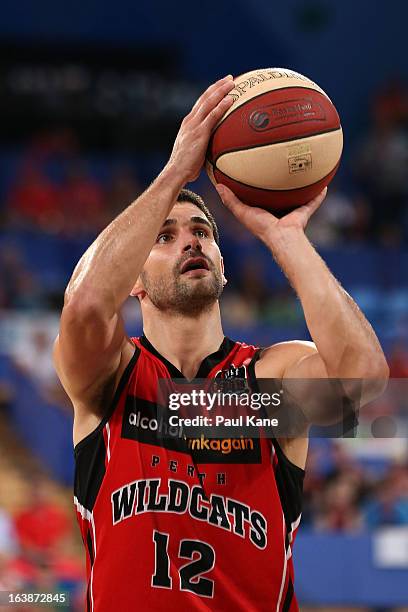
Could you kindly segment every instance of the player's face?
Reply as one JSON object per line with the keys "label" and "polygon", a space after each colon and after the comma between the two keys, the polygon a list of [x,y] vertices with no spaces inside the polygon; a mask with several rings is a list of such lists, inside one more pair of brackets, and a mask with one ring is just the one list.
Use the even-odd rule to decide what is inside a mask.
{"label": "player's face", "polygon": [[223,263],[219,248],[214,239],[211,225],[203,212],[192,203],[176,203],[158,234],[155,244],[146,262],[140,278],[142,288],[152,303],[159,309],[194,315],[210,307],[220,297],[225,281],[223,274]]}

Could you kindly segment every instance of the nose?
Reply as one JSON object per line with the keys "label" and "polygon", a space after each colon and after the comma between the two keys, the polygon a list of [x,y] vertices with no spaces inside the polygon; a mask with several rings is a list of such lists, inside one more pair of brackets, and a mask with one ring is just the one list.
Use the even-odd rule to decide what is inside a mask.
{"label": "nose", "polygon": [[183,252],[186,252],[190,250],[202,251],[202,246],[200,240],[197,236],[193,235],[190,235],[187,239],[183,248]]}

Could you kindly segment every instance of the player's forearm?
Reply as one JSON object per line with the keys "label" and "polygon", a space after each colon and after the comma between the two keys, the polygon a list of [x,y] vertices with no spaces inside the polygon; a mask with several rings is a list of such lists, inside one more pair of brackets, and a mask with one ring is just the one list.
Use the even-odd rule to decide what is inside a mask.
{"label": "player's forearm", "polygon": [[103,309],[107,317],[113,316],[119,310],[131,291],[155,242],[158,233],[185,182],[184,177],[172,166],[167,166],[146,191],[107,226],[83,255],[76,267],[67,287],[65,295],[65,305],[77,298],[78,303]]}
{"label": "player's forearm", "polygon": [[229,75],[210,86],[198,99],[191,111],[184,119],[178,132],[168,164],[153,184],[102,232],[80,260],[68,285],[65,296],[65,305],[75,300],[79,308],[73,308],[74,316],[78,309],[84,310],[83,301],[90,303],[90,309],[85,305],[85,310],[92,315],[96,307],[105,316],[109,318],[117,313],[132,289],[154,244],[158,233],[166,217],[173,206],[182,187],[197,178],[203,165],[210,135],[216,124],[233,102],[233,98],[227,94],[234,88],[233,76]]}
{"label": "player's forearm", "polygon": [[269,246],[276,260],[284,272],[300,299],[309,331],[330,376],[347,378],[374,377],[386,377],[387,367],[383,352],[374,331],[358,307],[346,291],[342,288],[313,247],[302,230],[292,229],[275,234]]}

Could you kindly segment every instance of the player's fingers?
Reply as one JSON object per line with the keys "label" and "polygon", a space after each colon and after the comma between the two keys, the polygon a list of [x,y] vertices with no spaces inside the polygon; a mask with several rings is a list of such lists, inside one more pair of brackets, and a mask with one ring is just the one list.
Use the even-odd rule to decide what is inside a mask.
{"label": "player's fingers", "polygon": [[222,184],[217,184],[216,189],[223,203],[233,214],[239,218],[246,212],[247,206],[243,204],[229,188]]}
{"label": "player's fingers", "polygon": [[205,93],[197,102],[190,114],[190,118],[198,122],[203,121],[207,116],[218,104],[234,87],[234,83],[232,77],[228,78],[217,87],[212,90]]}
{"label": "player's fingers", "polygon": [[204,121],[213,110],[215,110],[218,105],[222,100],[227,99],[231,104],[234,100],[233,97],[227,95],[234,87],[234,82],[231,80],[229,80],[220,87],[215,90],[210,96],[205,99],[201,105],[197,110],[194,118],[199,122]]}
{"label": "player's fingers", "polygon": [[211,96],[214,91],[223,86],[223,84],[232,79],[231,75],[227,75],[227,76],[220,79],[207,88],[199,97],[196,101],[191,109],[190,113],[185,117],[185,121],[190,121],[196,114],[199,109],[200,109],[206,98],[206,97]]}
{"label": "player's fingers", "polygon": [[325,187],[316,197],[302,207],[308,214],[310,216],[320,207],[324,200],[327,194],[327,187]]}
{"label": "player's fingers", "polygon": [[232,75],[227,75],[214,83],[207,88],[200,96],[196,101],[192,108],[191,113],[192,114],[198,109],[206,98],[212,95],[215,91],[221,87],[226,83],[233,80]]}
{"label": "player's fingers", "polygon": [[[226,186],[220,183],[216,184],[216,188],[224,205],[237,217],[237,219],[252,231],[256,228],[259,236],[260,234],[260,230],[264,228],[265,224],[265,216],[267,216],[269,221],[272,219],[276,221],[278,220],[270,211],[266,211],[258,207],[249,206],[240,201],[234,193]],[[255,218],[258,220],[254,225]]]}
{"label": "player's fingers", "polygon": [[204,128],[208,128],[210,133],[214,127],[234,101],[232,97],[227,95],[223,98],[219,102],[216,107],[211,110],[202,122]]}

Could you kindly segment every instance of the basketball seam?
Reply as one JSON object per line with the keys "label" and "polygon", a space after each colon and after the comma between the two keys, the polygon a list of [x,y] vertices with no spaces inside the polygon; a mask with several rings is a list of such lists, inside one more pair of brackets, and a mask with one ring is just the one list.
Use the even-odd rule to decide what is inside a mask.
{"label": "basketball seam", "polygon": [[326,130],[318,132],[297,138],[288,138],[281,140],[275,141],[271,143],[257,144],[239,148],[229,149],[225,151],[218,155],[214,161],[215,162],[210,162],[217,170],[216,164],[219,159],[223,156],[230,153],[249,150],[254,149],[259,149],[267,146],[271,146],[288,142],[300,141],[317,136],[341,130],[342,132],[342,127],[341,125],[337,128],[333,128]]}
{"label": "basketball seam", "polygon": [[[237,180],[225,173],[219,169],[213,166],[213,170],[220,172],[222,175],[244,187],[251,189],[258,190],[270,193],[272,192],[277,193],[284,193],[308,189],[314,185],[324,180],[332,173],[338,168],[340,162],[340,158],[337,163],[331,171],[317,181],[301,187],[295,187],[287,189],[271,189],[249,185]],[[214,175],[217,183],[219,182]]]}
{"label": "basketball seam", "polygon": [[[304,89],[312,91],[319,94],[328,99],[328,97],[323,94],[319,91],[308,87],[295,85],[293,86],[289,86],[277,89],[272,91],[279,91],[279,92],[291,89]],[[216,127],[213,133],[211,138],[213,139],[217,131],[224,122],[228,118],[235,113],[245,105],[243,103],[229,113]],[[251,102],[259,97],[266,95],[272,92],[268,91],[255,95],[247,102]],[[330,99],[329,100],[331,103]],[[333,106],[335,109],[334,105]]]}

